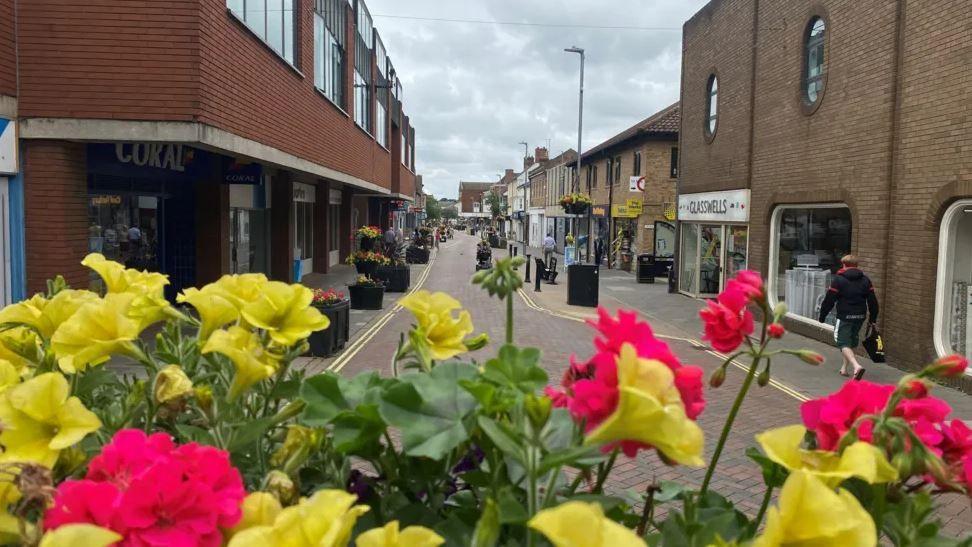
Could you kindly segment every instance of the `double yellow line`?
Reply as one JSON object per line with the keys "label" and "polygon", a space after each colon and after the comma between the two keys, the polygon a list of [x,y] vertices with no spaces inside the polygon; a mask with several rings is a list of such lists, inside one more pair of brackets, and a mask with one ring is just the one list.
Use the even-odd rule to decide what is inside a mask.
{"label": "double yellow line", "polygon": [[[521,288],[518,292],[520,296],[528,307],[534,310],[546,313],[553,316],[579,322],[586,322],[586,318],[573,314],[547,309],[535,303],[525,291]],[[704,343],[696,339],[657,334],[655,335],[659,338],[681,341],[703,350],[707,353],[724,361],[729,357],[719,352],[712,350]],[[802,402],[809,400],[807,396],[787,385],[774,379],[770,379],[769,385]],[[748,371],[748,366],[734,359],[728,362],[734,366],[744,371]]]}
{"label": "double yellow line", "polygon": [[[373,323],[362,333],[356,337],[350,345],[345,349],[343,353],[328,366],[325,370],[337,373],[341,371],[353,357],[359,353],[361,349],[377,335],[385,325],[389,323],[397,312],[403,308],[396,303],[392,308]],[[437,255],[437,251],[433,250],[428,263],[426,267],[419,276],[418,280],[406,294],[406,296],[420,290],[423,285],[428,278],[431,271],[431,267]]]}

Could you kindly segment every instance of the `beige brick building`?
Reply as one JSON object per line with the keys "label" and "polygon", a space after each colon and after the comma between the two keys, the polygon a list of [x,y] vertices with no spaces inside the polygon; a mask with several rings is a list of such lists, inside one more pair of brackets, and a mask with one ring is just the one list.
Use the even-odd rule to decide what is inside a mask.
{"label": "beige brick building", "polygon": [[676,103],[583,153],[581,159],[581,186],[593,199],[592,217],[589,230],[581,233],[592,233],[594,239],[600,238],[604,243],[605,255],[613,267],[630,269],[636,255],[642,253],[654,253],[657,258],[670,261],[674,258],[675,236],[674,212],[678,159],[679,105]]}
{"label": "beige brick building", "polygon": [[969,36],[972,14],[967,0],[924,2],[917,0],[713,0],[684,25],[681,146],[679,288],[688,294],[715,294],[734,271],[747,266],[768,275],[771,299],[788,303],[790,328],[825,339],[832,336],[831,318],[818,323],[819,304],[843,253],[854,252],[877,287],[889,363],[910,370],[940,355],[956,352],[972,356],[972,104]]}

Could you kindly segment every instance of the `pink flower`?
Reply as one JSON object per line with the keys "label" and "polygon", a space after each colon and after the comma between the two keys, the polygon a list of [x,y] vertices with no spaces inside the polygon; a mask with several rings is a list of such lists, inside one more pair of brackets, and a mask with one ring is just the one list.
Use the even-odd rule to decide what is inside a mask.
{"label": "pink flower", "polygon": [[[818,447],[823,450],[835,450],[841,438],[855,423],[862,415],[879,413],[885,406],[895,387],[876,384],[867,381],[847,382],[839,391],[825,397],[808,401],[802,404],[801,411],[804,424],[807,428],[815,433]],[[868,441],[870,428],[858,433],[864,441]]]}
{"label": "pink flower", "polygon": [[232,466],[225,451],[192,443],[178,446],[164,433],[147,435],[137,430],[124,430],[118,432],[109,444],[91,461],[86,480],[68,481],[58,487],[53,506],[45,515],[44,528],[52,529],[68,523],[85,522],[109,528],[124,536],[121,545],[144,546],[219,546],[222,540],[222,529],[234,526],[241,518],[241,505],[245,492],[239,471]]}
{"label": "pink flower", "polygon": [[947,462],[956,462],[972,456],[972,430],[962,420],[955,419],[950,423],[943,424],[942,431],[943,437],[943,441],[941,445],[941,454],[943,459]]}
{"label": "pink flower", "polygon": [[699,311],[700,318],[703,320],[705,333],[703,339],[707,340],[715,350],[726,353],[733,351],[741,345],[747,336],[752,334],[754,327],[753,315],[747,308],[748,298],[743,290],[738,287],[730,286],[719,295],[717,300],[708,300],[706,309]]}
{"label": "pink flower", "polygon": [[648,322],[638,320],[636,312],[624,310],[618,310],[616,320],[604,307],[598,307],[598,321],[588,320],[588,323],[598,331],[599,336],[594,339],[595,348],[599,351],[604,351],[615,355],[619,354],[622,346],[626,343],[633,345],[641,358],[659,360],[674,369],[682,365],[666,343],[659,340],[655,337],[652,329]]}
{"label": "pink flower", "polygon": [[969,363],[967,358],[957,354],[947,356],[937,359],[932,365],[935,371],[939,376],[952,378],[961,376],[967,368]]}
{"label": "pink flower", "polygon": [[684,366],[675,370],[675,385],[680,393],[688,418],[694,420],[701,414],[705,407],[703,387],[703,372],[701,368],[693,366]]}
{"label": "pink flower", "polygon": [[767,333],[770,338],[777,339],[781,338],[785,333],[785,329],[783,325],[778,323],[771,323],[767,328]]}
{"label": "pink flower", "polygon": [[928,448],[935,450],[942,442],[944,438],[939,428],[951,411],[951,407],[945,402],[934,397],[925,397],[917,399],[906,399],[901,401],[896,408],[894,414],[903,418],[908,422],[915,433]]}
{"label": "pink flower", "polygon": [[928,396],[928,388],[924,381],[915,379],[908,382],[904,390],[905,397],[912,399],[919,399]]}
{"label": "pink flower", "polygon": [[762,299],[764,295],[763,288],[763,281],[761,276],[758,272],[750,270],[745,270],[737,273],[735,277],[727,282],[727,288],[734,286],[742,291],[752,300],[758,300]]}

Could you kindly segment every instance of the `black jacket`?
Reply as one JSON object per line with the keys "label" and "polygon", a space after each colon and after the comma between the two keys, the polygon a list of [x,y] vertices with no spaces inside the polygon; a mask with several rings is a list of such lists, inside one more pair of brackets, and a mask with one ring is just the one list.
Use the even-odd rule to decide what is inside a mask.
{"label": "black jacket", "polygon": [[836,302],[837,312],[837,318],[843,320],[864,320],[869,314],[871,323],[877,322],[879,307],[871,281],[859,268],[847,268],[839,271],[833,280],[820,309],[819,321],[823,323]]}

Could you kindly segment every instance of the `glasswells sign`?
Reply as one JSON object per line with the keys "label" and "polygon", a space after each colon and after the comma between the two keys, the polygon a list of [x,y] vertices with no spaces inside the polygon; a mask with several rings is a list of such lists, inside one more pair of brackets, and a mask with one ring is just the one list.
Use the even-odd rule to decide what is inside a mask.
{"label": "glasswells sign", "polygon": [[747,222],[749,221],[750,195],[749,189],[679,195],[678,207],[678,220],[683,221]]}

